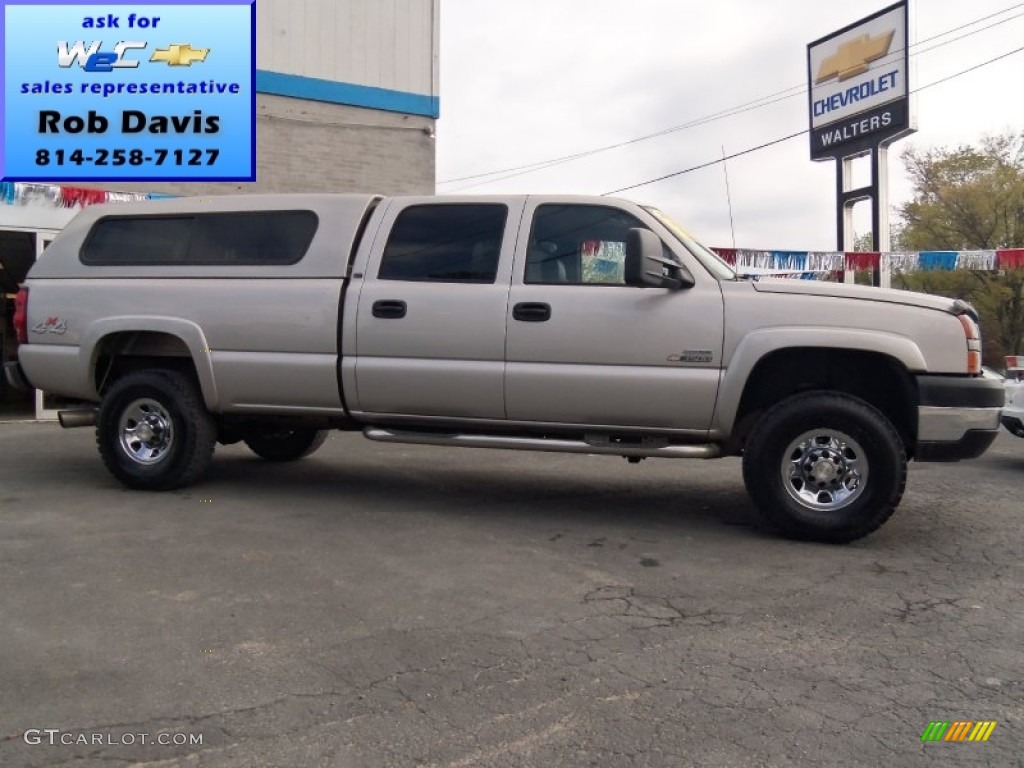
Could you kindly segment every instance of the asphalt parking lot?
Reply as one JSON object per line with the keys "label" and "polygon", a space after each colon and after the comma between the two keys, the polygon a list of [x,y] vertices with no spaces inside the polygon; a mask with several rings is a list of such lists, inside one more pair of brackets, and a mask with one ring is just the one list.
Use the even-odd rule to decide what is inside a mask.
{"label": "asphalt parking lot", "polygon": [[[207,482],[179,492],[156,494],[126,491],[103,470],[89,430],[0,423],[0,766],[551,766],[1024,765],[1024,441],[1004,433],[982,459],[967,463],[913,465],[899,512],[880,532],[850,546],[786,542],[759,531],[742,486],[738,460],[627,463],[615,458],[380,445],[336,432],[317,455],[291,465],[267,465],[240,446],[220,448]],[[920,742],[929,721],[998,721],[985,743]]]}

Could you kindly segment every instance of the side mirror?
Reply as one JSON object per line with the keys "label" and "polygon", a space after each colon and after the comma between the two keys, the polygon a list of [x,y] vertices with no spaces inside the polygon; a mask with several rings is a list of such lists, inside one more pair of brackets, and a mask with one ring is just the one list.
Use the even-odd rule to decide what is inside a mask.
{"label": "side mirror", "polygon": [[641,228],[631,228],[627,234],[624,276],[627,285],[639,287],[658,287],[674,289],[689,288],[695,284],[692,274],[682,265],[664,255],[664,247],[660,238],[652,231]]}

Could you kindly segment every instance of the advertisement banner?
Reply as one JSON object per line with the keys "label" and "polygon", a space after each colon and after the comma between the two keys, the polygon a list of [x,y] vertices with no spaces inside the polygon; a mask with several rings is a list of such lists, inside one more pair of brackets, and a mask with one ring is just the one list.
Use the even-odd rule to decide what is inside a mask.
{"label": "advertisement banner", "polygon": [[4,40],[0,76],[4,88],[0,113],[0,181],[250,181],[255,179],[255,7],[252,0],[107,3],[83,2],[30,3],[1,0],[0,37]]}

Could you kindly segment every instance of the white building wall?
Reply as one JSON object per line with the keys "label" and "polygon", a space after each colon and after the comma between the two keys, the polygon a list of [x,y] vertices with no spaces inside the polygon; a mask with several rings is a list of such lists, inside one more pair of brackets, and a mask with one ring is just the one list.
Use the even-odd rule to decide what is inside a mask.
{"label": "white building wall", "polygon": [[439,89],[438,54],[439,0],[260,0],[256,3],[257,25],[257,70],[428,97],[436,100]]}
{"label": "white building wall", "polygon": [[36,231],[59,231],[80,211],[80,207],[70,208],[64,208],[42,203],[36,203],[21,205],[13,205],[0,203],[0,228]]}

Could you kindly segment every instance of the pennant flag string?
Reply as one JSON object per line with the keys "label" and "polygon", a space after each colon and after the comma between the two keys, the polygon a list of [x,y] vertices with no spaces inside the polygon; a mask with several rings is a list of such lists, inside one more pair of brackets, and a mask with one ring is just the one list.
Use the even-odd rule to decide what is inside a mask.
{"label": "pennant flag string", "polygon": [[859,271],[879,268],[890,273],[903,273],[921,270],[976,270],[985,271],[1024,268],[1024,248],[987,250],[904,252],[850,252],[794,251],[712,248],[721,258],[736,269],[749,268],[760,271],[800,272],[805,278],[810,274],[810,279],[833,279],[844,271]]}
{"label": "pennant flag string", "polygon": [[168,195],[156,195],[149,193],[110,192],[102,190],[62,185],[20,182],[0,182],[0,199],[6,205],[46,205],[50,207],[66,208],[83,207],[97,203],[114,202],[144,201],[161,198],[172,197]]}

